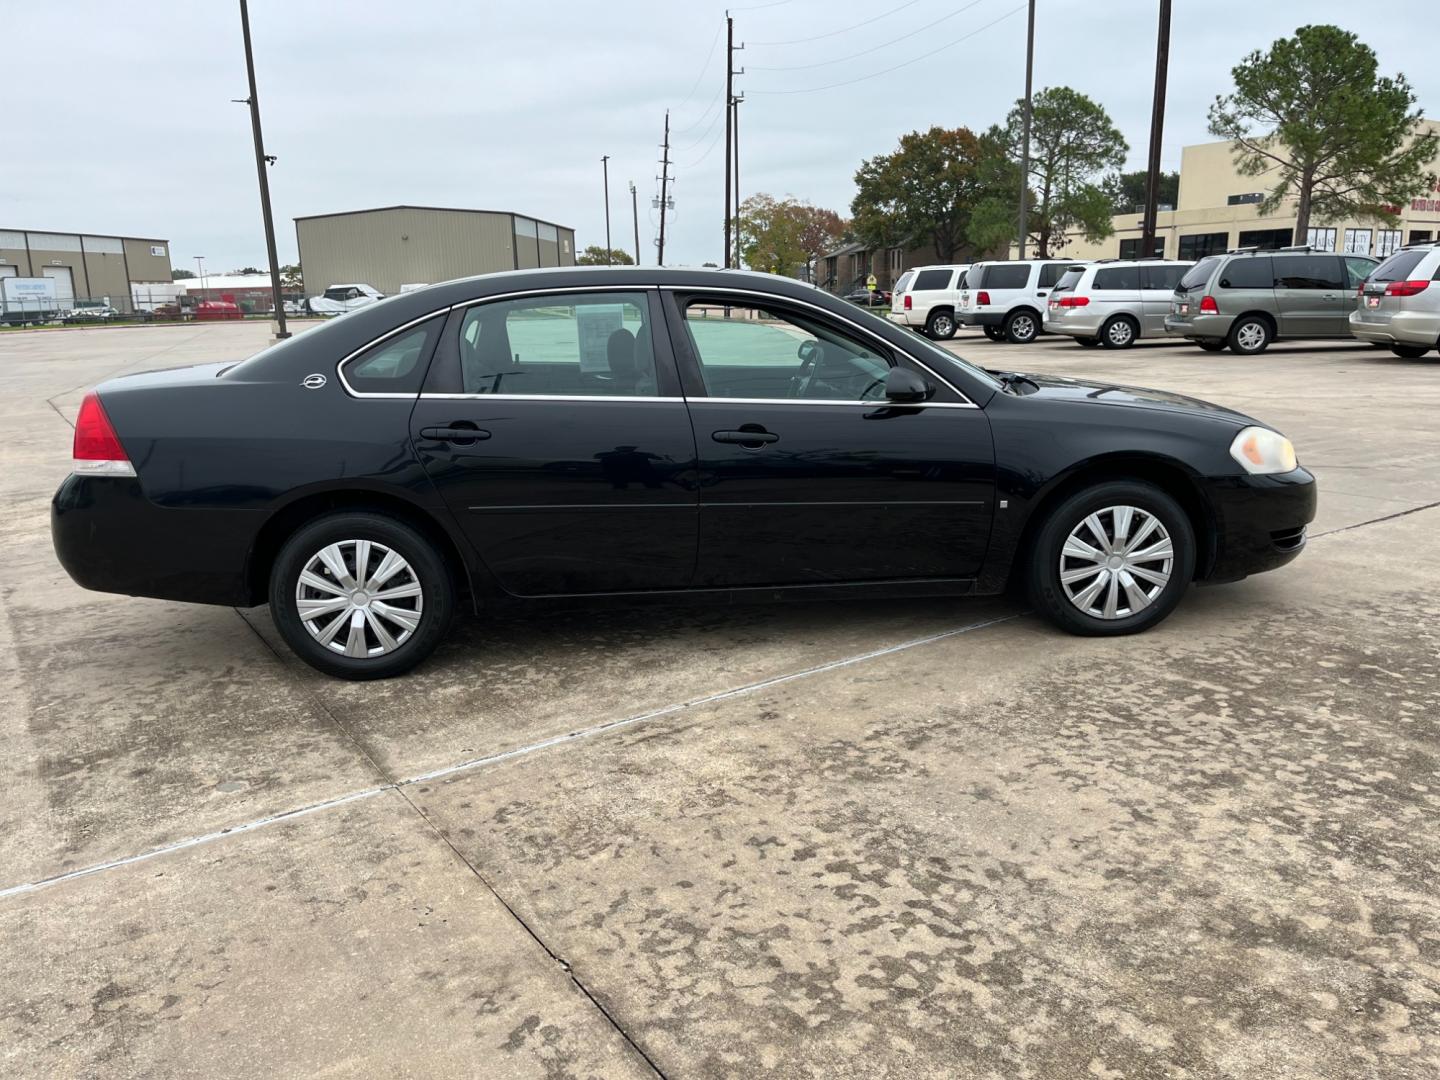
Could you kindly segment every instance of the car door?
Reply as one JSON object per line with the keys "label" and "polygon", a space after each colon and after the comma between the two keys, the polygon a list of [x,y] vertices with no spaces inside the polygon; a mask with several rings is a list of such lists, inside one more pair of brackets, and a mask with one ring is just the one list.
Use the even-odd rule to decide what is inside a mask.
{"label": "car door", "polygon": [[526,294],[477,303],[451,312],[411,423],[414,449],[474,548],[505,591],[528,596],[685,588],[693,576],[698,520],[695,484],[695,442],[653,290],[598,290]]}
{"label": "car door", "polygon": [[1175,289],[1189,265],[1154,265],[1140,264],[1141,286],[1142,331],[1145,337],[1164,336],[1164,321],[1170,309]]}
{"label": "car door", "polygon": [[[988,544],[994,501],[994,455],[987,417],[935,374],[855,324],[812,304],[738,292],[666,292],[666,310],[696,435],[700,491],[700,530],[696,586],[812,585],[899,579],[967,578],[977,574]],[[917,371],[935,387],[935,395],[921,405],[894,406],[884,399],[884,378],[895,364]]]}
{"label": "car door", "polygon": [[1349,330],[1342,325],[1348,314],[1340,300],[1344,287],[1344,269],[1339,256],[1331,254],[1278,254],[1273,257],[1275,288],[1275,299],[1281,335],[1301,337],[1345,336]]}

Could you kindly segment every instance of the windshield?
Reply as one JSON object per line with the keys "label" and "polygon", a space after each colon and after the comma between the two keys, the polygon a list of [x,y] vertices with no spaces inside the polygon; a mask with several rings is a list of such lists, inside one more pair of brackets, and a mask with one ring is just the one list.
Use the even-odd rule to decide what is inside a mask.
{"label": "windshield", "polygon": [[1222,256],[1215,255],[1203,258],[1188,271],[1180,281],[1176,289],[1179,292],[1187,292],[1195,288],[1206,284],[1221,260]]}
{"label": "windshield", "polygon": [[1067,269],[1054,286],[1053,292],[1072,291],[1078,284],[1085,272],[1084,268],[1079,266]]}

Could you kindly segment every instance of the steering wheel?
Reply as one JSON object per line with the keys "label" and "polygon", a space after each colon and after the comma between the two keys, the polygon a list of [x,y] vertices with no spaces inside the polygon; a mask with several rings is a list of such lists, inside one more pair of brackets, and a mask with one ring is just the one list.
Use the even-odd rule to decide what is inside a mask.
{"label": "steering wheel", "polygon": [[797,350],[797,355],[802,361],[797,373],[789,379],[788,396],[794,398],[804,397],[807,393],[814,376],[817,363],[821,356],[821,348],[818,342],[813,339],[807,339],[800,344]]}

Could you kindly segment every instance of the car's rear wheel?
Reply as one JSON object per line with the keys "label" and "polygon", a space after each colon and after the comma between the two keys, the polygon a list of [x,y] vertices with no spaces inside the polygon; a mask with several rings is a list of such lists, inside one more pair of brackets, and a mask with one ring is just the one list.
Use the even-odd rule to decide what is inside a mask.
{"label": "car's rear wheel", "polygon": [[953,313],[946,310],[939,310],[931,313],[927,319],[926,332],[933,339],[947,340],[954,337],[957,327]]}
{"label": "car's rear wheel", "polygon": [[403,522],[374,512],[344,512],[320,518],[299,529],[282,546],[271,573],[269,599],[275,624],[289,646],[303,661],[328,674],[355,680],[386,678],[408,671],[430,654],[445,634],[454,612],[454,586],[443,556],[427,538]]}
{"label": "car's rear wheel", "polygon": [[1409,359],[1417,359],[1423,357],[1430,350],[1425,347],[1411,345],[1395,344],[1390,347],[1393,354],[1399,357]]}
{"label": "car's rear wheel", "polygon": [[1115,316],[1106,322],[1102,328],[1100,339],[1105,348],[1115,349],[1132,347],[1141,330],[1135,320],[1127,316]]}
{"label": "car's rear wheel", "polygon": [[1096,337],[1076,337],[1075,340],[1078,345],[1088,348],[1096,347],[1100,345],[1100,338]]}
{"label": "car's rear wheel", "polygon": [[1006,340],[1004,328],[991,325],[984,325],[982,328],[985,335],[989,340],[999,342]]}
{"label": "car's rear wheel", "polygon": [[1263,352],[1269,345],[1273,337],[1273,330],[1268,320],[1259,316],[1244,316],[1233,324],[1227,338],[1227,342],[1231,351],[1241,355],[1254,355]]}
{"label": "car's rear wheel", "polygon": [[1004,325],[1004,336],[1009,342],[1017,344],[1027,344],[1034,341],[1040,330],[1039,318],[1036,314],[1026,309],[1022,309],[1010,314]]}
{"label": "car's rear wheel", "polygon": [[1197,554],[1194,532],[1186,513],[1171,496],[1153,485],[1137,481],[1109,481],[1078,492],[1056,507],[1043,522],[1030,551],[1028,581],[1031,604],[1048,620],[1071,633],[1089,636],[1109,636],[1142,632],[1163,620],[1175,608],[1192,578]]}
{"label": "car's rear wheel", "polygon": [[1203,350],[1209,352],[1216,352],[1223,351],[1227,346],[1226,340],[1221,339],[1197,339],[1196,344]]}

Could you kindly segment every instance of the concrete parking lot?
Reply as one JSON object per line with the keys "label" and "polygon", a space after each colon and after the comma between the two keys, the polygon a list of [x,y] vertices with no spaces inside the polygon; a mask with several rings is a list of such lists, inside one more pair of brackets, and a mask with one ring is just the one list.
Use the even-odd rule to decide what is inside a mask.
{"label": "concrete parking lot", "polygon": [[436,658],[409,678],[353,685],[321,677],[286,654],[263,609],[238,611],[86,593],[70,583],[49,548],[47,500],[69,467],[70,422],[86,387],[117,373],[245,355],[264,344],[264,325],[10,333],[0,338],[0,384],[6,400],[0,498],[0,1076],[331,1076],[1191,1078],[1433,1078],[1440,1068],[1440,360],[1404,361],[1360,345],[1282,346],[1250,359],[1163,343],[1112,353],[1048,338],[1024,349],[963,335],[950,346],[985,364],[1162,386],[1238,406],[1287,432],[1323,486],[1311,546],[1292,567],[1234,585],[1193,590],[1173,618],[1145,637],[1092,641],[1061,636],[1008,600],[671,608],[463,620]]}

